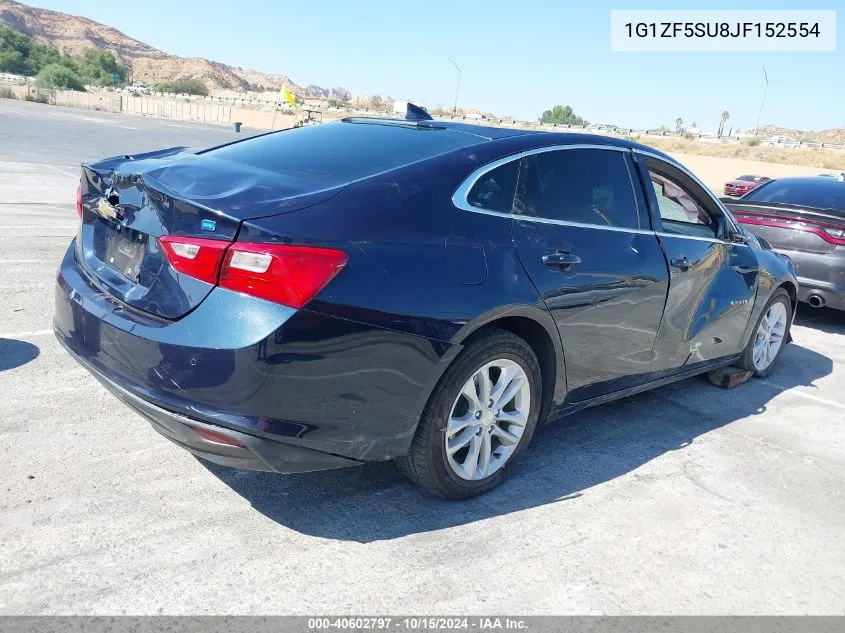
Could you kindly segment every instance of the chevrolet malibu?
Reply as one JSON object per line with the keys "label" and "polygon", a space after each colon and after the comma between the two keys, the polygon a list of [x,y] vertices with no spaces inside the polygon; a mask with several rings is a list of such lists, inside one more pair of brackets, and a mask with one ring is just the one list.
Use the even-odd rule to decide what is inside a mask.
{"label": "chevrolet malibu", "polygon": [[491,128],[437,121],[355,119],[268,134],[193,153],[180,148],[112,158],[83,166],[77,202],[80,226],[59,267],[54,328],[62,345],[112,393],[151,422],[162,435],[200,457],[231,467],[289,473],[335,468],[391,459],[414,481],[445,498],[466,498],[494,488],[515,467],[541,421],[733,364],[762,377],[772,373],[788,340],[798,289],[793,265],[738,226],[723,204],[678,162],[650,148],[610,137]]}

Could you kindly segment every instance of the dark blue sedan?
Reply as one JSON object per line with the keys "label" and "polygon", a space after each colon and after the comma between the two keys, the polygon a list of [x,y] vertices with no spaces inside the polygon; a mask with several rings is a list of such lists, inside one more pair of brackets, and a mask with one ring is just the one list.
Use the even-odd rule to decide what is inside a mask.
{"label": "dark blue sedan", "polygon": [[787,342],[798,291],[791,261],[762,246],[690,172],[668,156],[641,145],[605,137],[492,128],[438,122],[356,119],[264,135],[192,154],[178,148],[84,165],[78,199],[79,229],[59,268],[54,327],[61,344],[114,394],[149,420],[159,433],[202,458],[233,467],[291,473],[394,459],[410,478],[445,498],[465,498],[497,486],[517,463],[539,422],[732,364],[764,377],[773,371]]}

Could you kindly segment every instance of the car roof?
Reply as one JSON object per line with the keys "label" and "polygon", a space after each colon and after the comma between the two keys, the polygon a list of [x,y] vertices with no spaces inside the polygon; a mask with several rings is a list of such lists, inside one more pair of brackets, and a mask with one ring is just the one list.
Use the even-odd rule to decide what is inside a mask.
{"label": "car roof", "polygon": [[451,121],[434,120],[430,123],[439,127],[475,135],[492,142],[508,139],[514,142],[506,145],[518,144],[522,150],[543,147],[551,145],[574,145],[578,144],[593,145],[603,145],[637,150],[651,153],[675,164],[676,160],[655,148],[621,138],[600,134],[594,134],[575,132],[557,132],[529,129],[518,129],[459,123]]}

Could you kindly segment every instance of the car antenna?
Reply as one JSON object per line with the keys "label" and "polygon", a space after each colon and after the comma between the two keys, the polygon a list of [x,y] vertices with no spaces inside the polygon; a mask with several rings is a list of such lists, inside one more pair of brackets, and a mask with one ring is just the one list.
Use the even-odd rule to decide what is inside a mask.
{"label": "car antenna", "polygon": [[410,102],[407,102],[405,119],[409,121],[430,121],[434,119],[425,109]]}

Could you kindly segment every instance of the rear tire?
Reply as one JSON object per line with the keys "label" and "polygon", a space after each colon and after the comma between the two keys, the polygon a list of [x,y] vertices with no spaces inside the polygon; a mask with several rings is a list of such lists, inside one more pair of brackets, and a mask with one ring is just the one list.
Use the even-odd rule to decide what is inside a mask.
{"label": "rear tire", "polygon": [[752,335],[737,364],[741,368],[751,372],[758,377],[767,377],[774,371],[781,357],[788,340],[792,321],[793,307],[791,300],[788,294],[782,287],[775,291],[763,310],[755,325]]}
{"label": "rear tire", "polygon": [[481,494],[500,484],[515,467],[531,440],[537,421],[542,399],[541,374],[538,361],[531,347],[520,337],[502,329],[489,329],[471,340],[446,371],[425,407],[408,455],[396,459],[397,467],[412,481],[445,499],[463,499]]}

